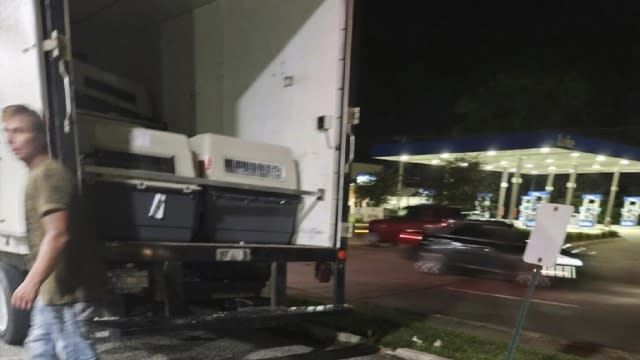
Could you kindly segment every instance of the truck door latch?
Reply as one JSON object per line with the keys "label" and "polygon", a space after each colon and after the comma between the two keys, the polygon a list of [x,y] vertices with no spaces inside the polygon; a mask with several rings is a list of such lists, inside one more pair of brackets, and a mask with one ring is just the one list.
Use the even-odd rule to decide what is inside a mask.
{"label": "truck door latch", "polygon": [[66,37],[64,35],[60,35],[56,29],[51,34],[50,38],[43,40],[42,48],[44,52],[51,52],[53,57],[55,58],[62,55],[63,60],[67,61],[71,61],[71,56]]}

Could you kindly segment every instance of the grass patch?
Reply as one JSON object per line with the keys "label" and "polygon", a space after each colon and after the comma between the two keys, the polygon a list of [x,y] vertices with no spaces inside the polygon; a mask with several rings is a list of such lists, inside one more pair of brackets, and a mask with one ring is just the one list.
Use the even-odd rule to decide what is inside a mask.
{"label": "grass patch", "polygon": [[[608,230],[600,233],[576,232],[568,232],[564,243],[572,243],[585,241],[605,239],[615,238],[619,238],[620,234],[616,231],[612,230]],[[530,233],[531,230],[527,229],[518,229],[524,232]]]}
{"label": "grass patch", "polygon": [[583,241],[604,239],[613,238],[619,238],[620,234],[617,232],[612,230],[608,230],[601,233],[589,233],[577,232],[567,233],[566,243],[571,243]]}
{"label": "grass patch", "polygon": [[[362,336],[370,343],[392,349],[403,348],[409,348],[456,360],[492,360],[505,358],[509,343],[505,341],[482,337],[429,324],[422,316],[400,312],[382,315],[374,309],[364,310],[360,308],[347,313],[336,314],[313,320],[315,324],[336,330],[347,332]],[[581,358],[559,353],[543,352],[520,346],[514,358],[518,360],[577,360]],[[312,305],[308,300],[298,300],[294,305]],[[442,342],[441,346],[437,347],[432,346],[438,339]],[[416,336],[423,344],[412,340]]]}
{"label": "grass patch", "polygon": [[[447,358],[459,360],[490,360],[501,359],[505,357],[509,344],[508,342],[478,337],[452,330],[435,327],[423,322],[415,322],[396,330],[382,338],[381,345],[386,347],[393,348],[405,347],[430,353]],[[556,353],[547,353],[523,347],[519,347],[513,359],[522,360],[578,360],[579,358],[568,355]],[[419,344],[411,339],[415,336],[424,343]],[[440,339],[442,346],[436,347],[432,345]]]}

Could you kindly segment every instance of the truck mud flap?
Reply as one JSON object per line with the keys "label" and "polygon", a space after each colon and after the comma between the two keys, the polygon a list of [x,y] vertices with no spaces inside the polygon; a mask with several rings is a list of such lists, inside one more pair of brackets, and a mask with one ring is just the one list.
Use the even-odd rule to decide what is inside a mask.
{"label": "truck mud flap", "polygon": [[238,328],[261,328],[278,326],[293,321],[299,321],[329,314],[350,311],[354,308],[349,305],[319,305],[317,306],[278,307],[255,307],[234,311],[224,311],[177,317],[166,317],[158,316],[154,317],[96,318],[90,323],[90,334],[92,338],[102,341],[116,339],[122,336],[141,334],[156,332],[197,330],[208,330]]}

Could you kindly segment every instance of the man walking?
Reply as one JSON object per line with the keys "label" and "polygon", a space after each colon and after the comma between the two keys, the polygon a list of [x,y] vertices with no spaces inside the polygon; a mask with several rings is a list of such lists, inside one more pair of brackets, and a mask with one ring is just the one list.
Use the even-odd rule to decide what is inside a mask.
{"label": "man walking", "polygon": [[97,252],[95,238],[87,236],[85,225],[80,219],[82,212],[78,201],[74,178],[64,165],[49,157],[45,123],[36,112],[22,105],[14,105],[3,108],[2,118],[5,134],[9,145],[15,155],[29,167],[29,174],[25,197],[25,208],[31,253],[29,261],[30,269],[22,284],[15,290],[11,300],[14,307],[24,310],[31,310],[31,326],[24,345],[31,359],[96,359],[96,353],[88,335],[87,323],[95,303],[101,295],[104,273]]}

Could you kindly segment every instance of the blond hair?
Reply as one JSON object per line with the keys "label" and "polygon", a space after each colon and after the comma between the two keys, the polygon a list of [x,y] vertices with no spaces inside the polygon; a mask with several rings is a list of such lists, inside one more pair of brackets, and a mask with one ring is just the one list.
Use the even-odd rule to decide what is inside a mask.
{"label": "blond hair", "polygon": [[11,118],[18,116],[23,116],[29,119],[30,123],[31,131],[35,134],[39,136],[46,136],[46,126],[40,115],[35,111],[24,105],[18,104],[5,106],[2,111],[2,121],[4,122]]}

